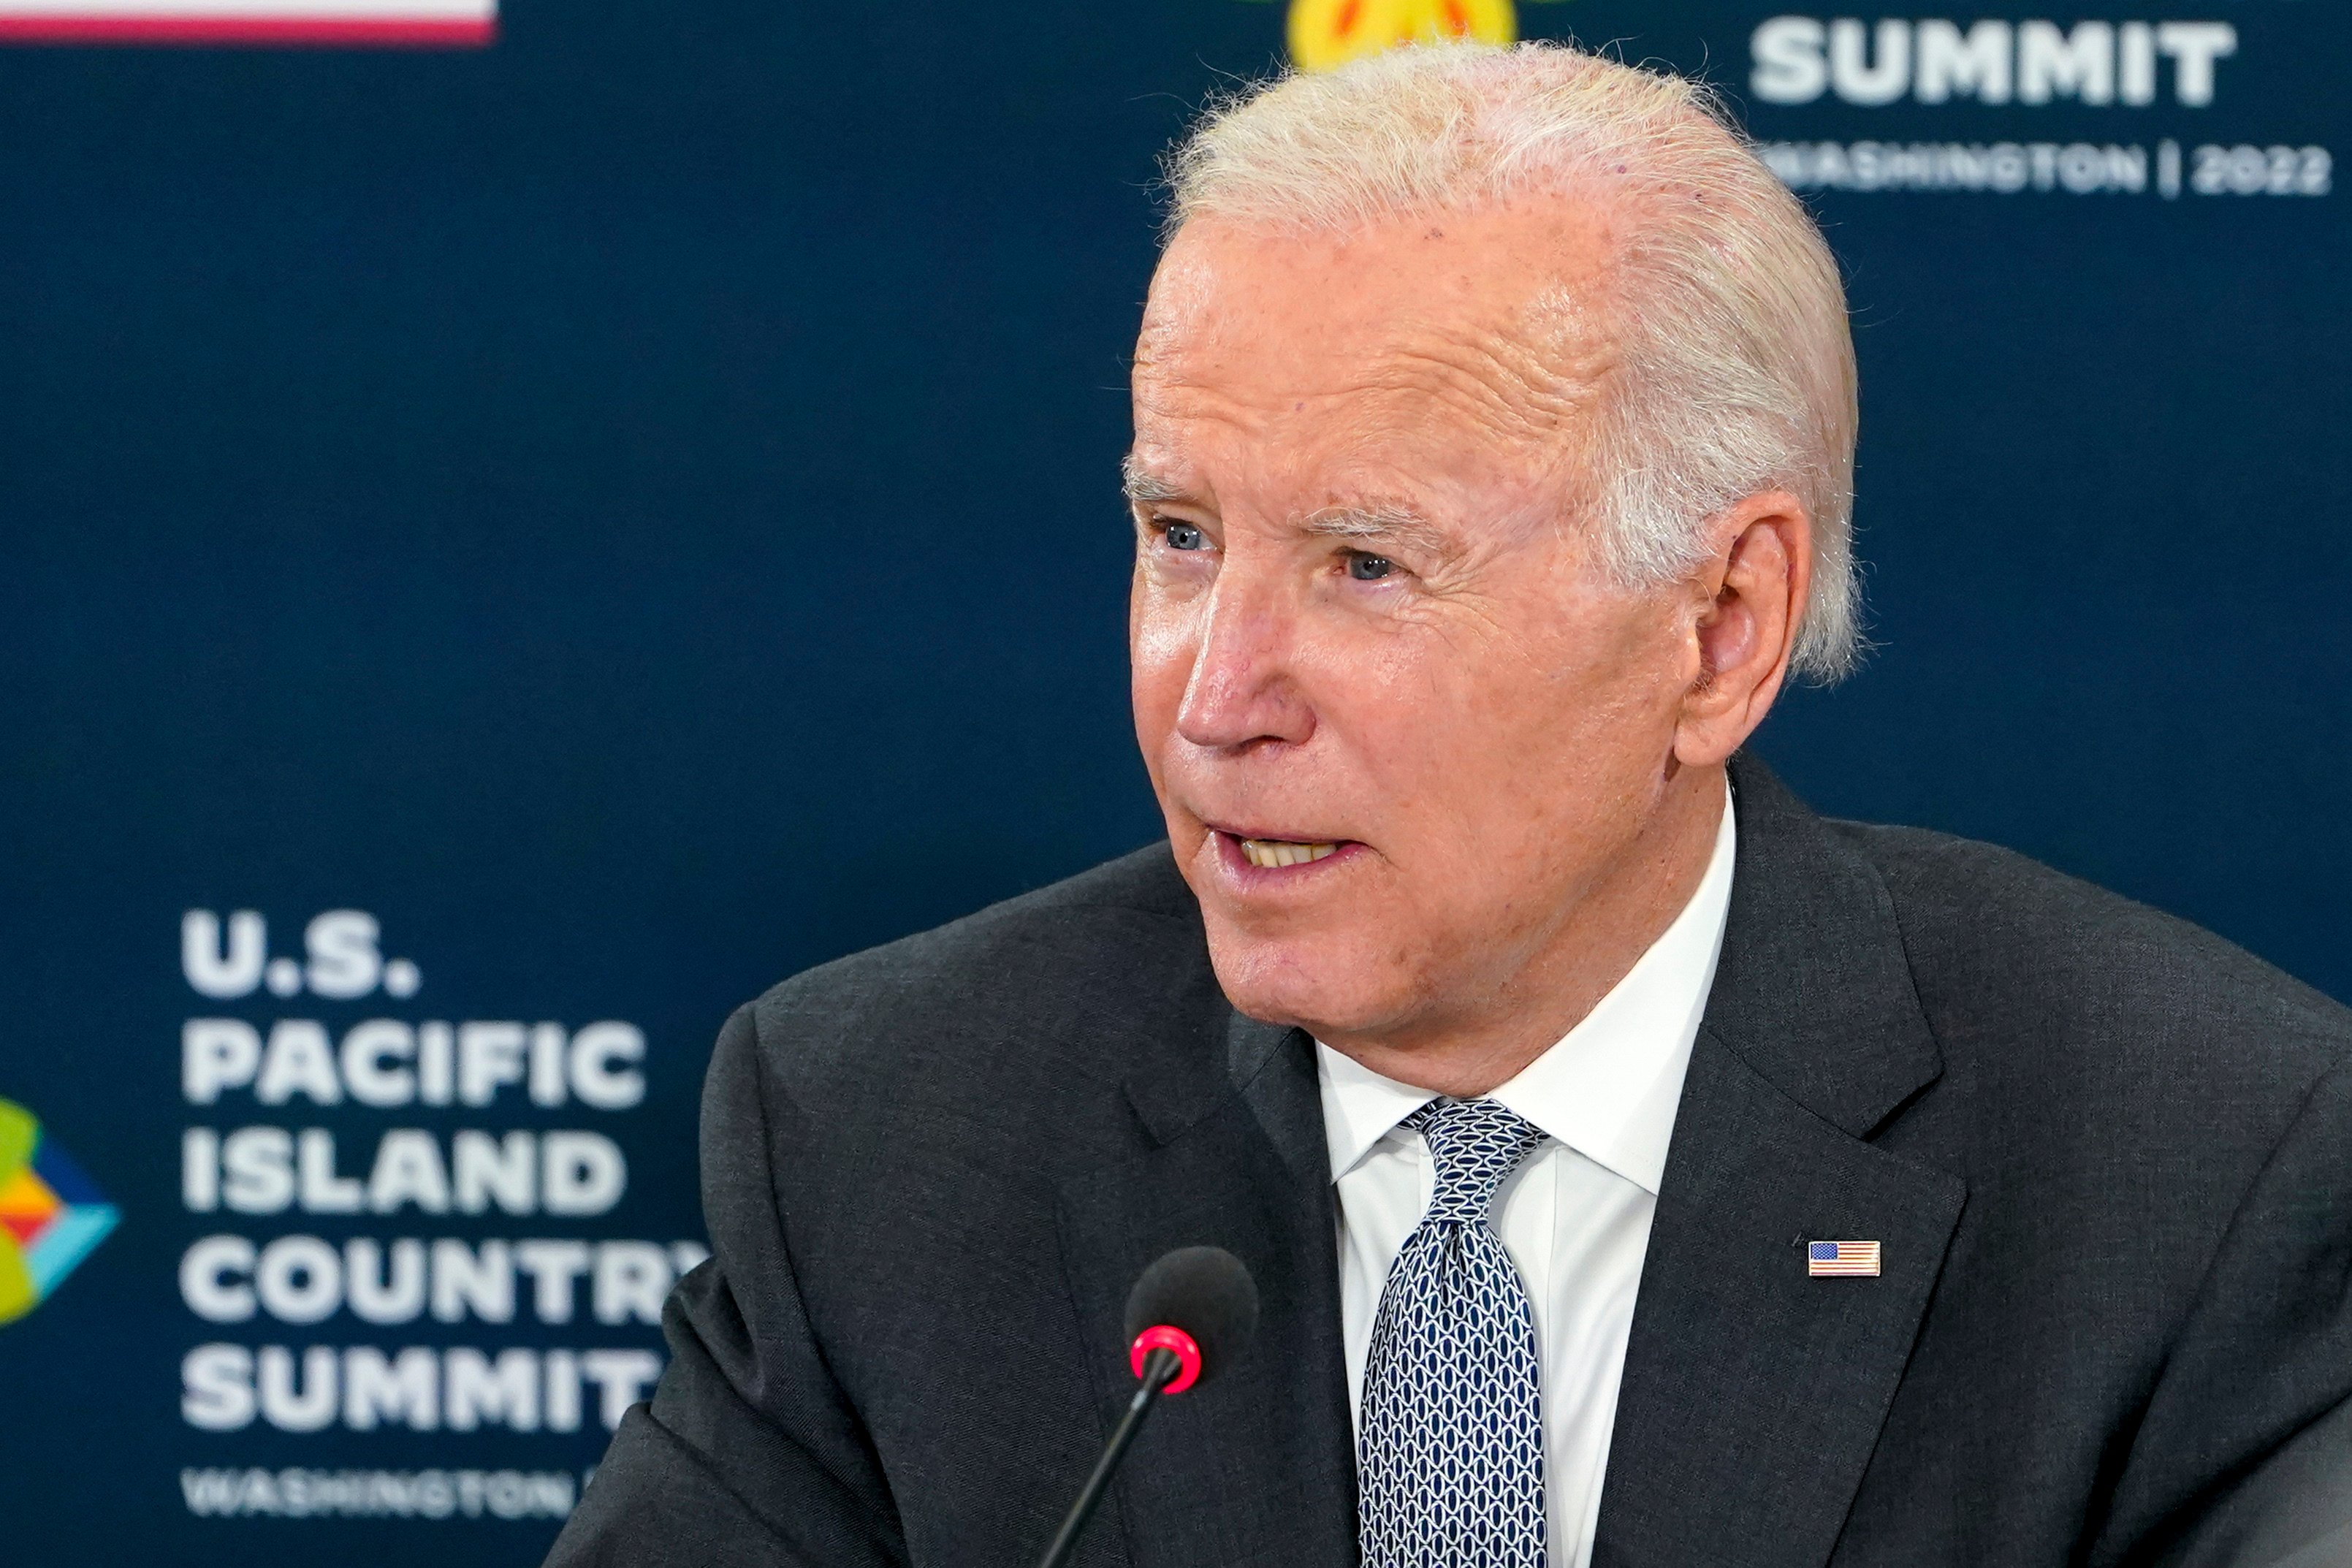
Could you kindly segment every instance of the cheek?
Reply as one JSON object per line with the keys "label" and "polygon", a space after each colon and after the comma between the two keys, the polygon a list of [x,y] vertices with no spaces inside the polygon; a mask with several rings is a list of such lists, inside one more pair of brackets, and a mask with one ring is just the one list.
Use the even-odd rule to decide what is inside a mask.
{"label": "cheek", "polygon": [[1160,747],[1173,729],[1192,666],[1190,616],[1139,570],[1130,593],[1129,632],[1131,699],[1137,731],[1147,763],[1155,766]]}
{"label": "cheek", "polygon": [[1456,863],[1465,844],[1483,845],[1478,863],[1546,861],[1581,842],[1581,828],[1653,783],[1673,742],[1675,706],[1669,658],[1647,617],[1619,604],[1598,606],[1590,616],[1550,612],[1557,618],[1537,636],[1496,638],[1481,647],[1457,637],[1416,664],[1398,663],[1359,689],[1366,700],[1357,714],[1394,798],[1418,802],[1416,836],[1433,839]]}

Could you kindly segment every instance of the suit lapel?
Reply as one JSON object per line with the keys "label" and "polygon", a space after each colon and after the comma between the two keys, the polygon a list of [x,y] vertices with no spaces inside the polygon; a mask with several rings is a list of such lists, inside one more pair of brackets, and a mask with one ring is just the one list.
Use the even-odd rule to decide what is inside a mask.
{"label": "suit lapel", "polygon": [[[1723,953],[1681,1100],[1637,1301],[1598,1526],[1594,1568],[1818,1568],[1830,1558],[1909,1355],[1966,1195],[1962,1182],[1873,1146],[1868,1136],[1942,1070],[1913,991],[1890,899],[1867,858],[1800,806],[1767,772],[1744,763],[1735,769],[1740,846]],[[1880,1240],[1884,1272],[1876,1279],[1809,1278],[1803,1247],[1811,1239]]]}
{"label": "suit lapel", "polygon": [[[1817,1568],[1829,1559],[1899,1380],[1962,1204],[1961,1184],[1869,1148],[1783,1098],[1709,1030],[1695,1050],[1640,1286],[1599,1523],[1595,1567]],[[1878,1279],[1809,1279],[1803,1244],[1813,1238],[1881,1241],[1885,1271]]]}
{"label": "suit lapel", "polygon": [[1261,1321],[1255,1345],[1214,1383],[1161,1402],[1137,1442],[1079,1560],[1115,1563],[1120,1537],[1135,1568],[1192,1568],[1214,1564],[1350,1568],[1355,1562],[1353,1444],[1344,1382],[1333,1205],[1311,1043],[1303,1036],[1228,1014],[1222,1036],[1201,1058],[1129,1080],[1127,1092],[1156,1147],[1142,1159],[1089,1173],[1063,1186],[1060,1209],[1065,1258],[1094,1369],[1105,1436],[1132,1392],[1121,1319],[1133,1279],[1162,1252],[1189,1244],[1221,1245],[1248,1264],[1261,1294]]}

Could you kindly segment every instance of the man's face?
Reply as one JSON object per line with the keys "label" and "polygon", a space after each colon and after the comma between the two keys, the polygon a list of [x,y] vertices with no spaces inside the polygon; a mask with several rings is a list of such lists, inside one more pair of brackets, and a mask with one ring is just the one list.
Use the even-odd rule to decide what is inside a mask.
{"label": "man's face", "polygon": [[1202,218],[1179,233],[1154,279],[1134,372],[1136,442],[1129,469],[1139,537],[1129,620],[1137,733],[1182,872],[1200,901],[1220,983],[1244,1013],[1339,1037],[1433,1038],[1496,1008],[1575,933],[1579,911],[1655,850],[1641,834],[1670,776],[1677,710],[1690,681],[1689,625],[1670,594],[1630,595],[1605,582],[1587,505],[1587,438],[1612,366],[1604,300],[1605,214],[1547,199],[1490,212],[1404,218],[1311,239]]}

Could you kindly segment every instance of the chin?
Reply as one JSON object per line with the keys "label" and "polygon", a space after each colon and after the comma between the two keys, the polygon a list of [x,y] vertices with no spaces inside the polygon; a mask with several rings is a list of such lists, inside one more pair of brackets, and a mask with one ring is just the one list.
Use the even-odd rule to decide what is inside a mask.
{"label": "chin", "polygon": [[1402,1012],[1409,1002],[1410,988],[1400,985],[1396,966],[1377,963],[1364,947],[1341,940],[1267,940],[1214,928],[1208,932],[1212,962],[1222,990],[1237,1011],[1263,1022],[1303,1027],[1318,1036],[1373,1031]]}

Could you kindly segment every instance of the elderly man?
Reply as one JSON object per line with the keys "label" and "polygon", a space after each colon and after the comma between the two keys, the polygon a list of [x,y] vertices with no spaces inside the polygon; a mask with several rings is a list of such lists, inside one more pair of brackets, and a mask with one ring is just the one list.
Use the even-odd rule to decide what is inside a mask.
{"label": "elderly man", "polygon": [[[1423,48],[1271,86],[1213,114],[1172,162],[1174,216],[1135,355],[1131,646],[1135,721],[1169,842],[949,927],[799,976],[737,1014],[720,1037],[706,1096],[705,1190],[714,1261],[682,1284],[668,1318],[674,1359],[651,1405],[631,1414],[553,1559],[557,1563],[1014,1564],[1035,1560],[1132,1388],[1120,1304],[1137,1271],[1169,1247],[1214,1243],[1247,1262],[1264,1300],[1257,1342],[1219,1381],[1173,1401],[1146,1428],[1077,1560],[1168,1568],[1209,1564],[2106,1565],[2226,1561],[2330,1469],[2352,1381],[2352,1124],[2344,1011],[2221,942],[1996,849],[1924,833],[1822,822],[1739,752],[1790,675],[1837,676],[1856,646],[1849,529],[1853,368],[1835,265],[1803,211],[1686,84],[1555,47]],[[1912,521],[1966,541],[1963,515]]]}

